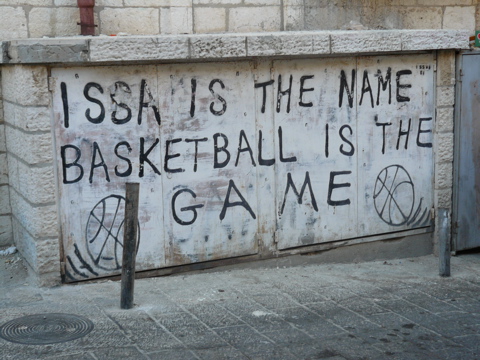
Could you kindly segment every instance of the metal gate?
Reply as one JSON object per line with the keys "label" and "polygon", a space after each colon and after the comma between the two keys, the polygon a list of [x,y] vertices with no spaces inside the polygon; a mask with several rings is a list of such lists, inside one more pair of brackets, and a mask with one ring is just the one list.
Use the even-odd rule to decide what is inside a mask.
{"label": "metal gate", "polygon": [[457,108],[455,133],[456,139],[454,190],[454,209],[453,216],[454,224],[453,249],[457,251],[480,247],[480,125],[480,52],[461,54],[459,58],[459,67],[457,76],[459,80],[457,90]]}

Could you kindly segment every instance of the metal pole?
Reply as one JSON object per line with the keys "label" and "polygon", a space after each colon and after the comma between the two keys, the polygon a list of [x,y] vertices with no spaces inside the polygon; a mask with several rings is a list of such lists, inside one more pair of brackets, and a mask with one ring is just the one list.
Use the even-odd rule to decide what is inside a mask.
{"label": "metal pole", "polygon": [[126,190],[125,216],[124,225],[123,254],[122,263],[121,286],[121,309],[130,309],[133,307],[134,291],[135,269],[136,247],[138,228],[138,213],[139,191],[139,183],[126,183]]}
{"label": "metal pole", "polygon": [[448,209],[439,209],[438,213],[439,231],[439,239],[438,243],[439,249],[439,275],[443,277],[449,277],[451,273],[450,272],[450,258],[451,254],[450,243],[450,220],[449,213]]}

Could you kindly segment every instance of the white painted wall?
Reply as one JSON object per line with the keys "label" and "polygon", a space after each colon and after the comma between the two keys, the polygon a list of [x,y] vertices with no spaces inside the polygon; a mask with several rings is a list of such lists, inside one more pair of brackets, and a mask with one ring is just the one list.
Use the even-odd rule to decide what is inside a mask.
{"label": "white painted wall", "polygon": [[63,244],[69,281],[117,273],[121,266],[125,182],[140,182],[140,237],[137,266],[141,270],[254,254],[258,253],[258,241],[261,236],[271,255],[283,249],[431,226],[430,212],[433,206],[433,135],[435,119],[434,98],[434,57],[429,55],[388,56],[204,64],[75,68],[53,68],[52,73],[56,163],[58,177]]}

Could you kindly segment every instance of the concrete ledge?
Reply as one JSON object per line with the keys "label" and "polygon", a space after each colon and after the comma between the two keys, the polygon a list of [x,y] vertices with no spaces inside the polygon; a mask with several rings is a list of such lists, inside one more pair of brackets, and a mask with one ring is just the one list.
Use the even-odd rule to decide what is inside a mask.
{"label": "concrete ledge", "polygon": [[259,57],[282,56],[306,57],[310,56],[383,53],[396,53],[406,51],[420,51],[458,49],[469,49],[469,32],[464,30],[367,30],[365,31],[322,31],[219,34],[159,36],[142,36],[49,38],[18,40],[0,42],[0,64],[44,64],[61,63],[90,64],[128,62],[158,62],[242,59]]}
{"label": "concrete ledge", "polygon": [[89,54],[88,44],[84,39],[72,38],[68,39],[64,38],[62,39],[49,39],[45,41],[47,39],[37,39],[33,43],[29,40],[21,40],[11,41],[7,49],[7,59],[12,60],[18,60],[18,63],[50,63],[63,62],[66,58],[68,62],[83,62],[88,61],[88,52]]}

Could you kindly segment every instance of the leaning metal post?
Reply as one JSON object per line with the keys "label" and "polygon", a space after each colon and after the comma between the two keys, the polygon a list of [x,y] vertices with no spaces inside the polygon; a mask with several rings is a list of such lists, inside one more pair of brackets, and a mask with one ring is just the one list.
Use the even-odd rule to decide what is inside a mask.
{"label": "leaning metal post", "polygon": [[439,221],[439,239],[438,243],[439,249],[439,275],[443,277],[450,277],[450,258],[451,254],[450,243],[450,220],[449,213],[448,209],[439,209],[438,213]]}
{"label": "leaning metal post", "polygon": [[133,307],[134,291],[135,269],[136,245],[138,235],[138,217],[139,195],[139,183],[126,183],[126,190],[125,214],[124,227],[123,252],[122,264],[121,285],[121,309],[130,309]]}

